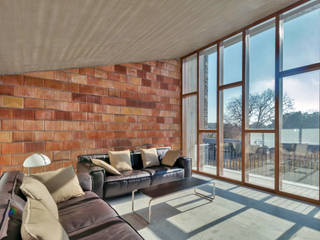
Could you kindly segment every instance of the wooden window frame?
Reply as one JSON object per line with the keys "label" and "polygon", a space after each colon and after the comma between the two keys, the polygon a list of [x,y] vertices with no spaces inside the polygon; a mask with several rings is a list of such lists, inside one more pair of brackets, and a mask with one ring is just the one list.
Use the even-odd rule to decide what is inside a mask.
{"label": "wooden window frame", "polygon": [[[283,26],[281,16],[289,12],[295,8],[313,0],[301,0],[293,4],[253,23],[248,25],[241,29],[230,34],[207,45],[182,57],[181,58],[181,79],[183,74],[182,69],[183,59],[195,54],[197,54],[197,90],[186,94],[182,94],[183,87],[181,83],[181,146],[183,145],[182,130],[182,99],[186,97],[196,95],[197,99],[197,170],[193,170],[193,172],[234,183],[254,188],[283,196],[316,204],[320,204],[320,187],[319,190],[319,199],[317,200],[303,196],[281,191],[281,180],[279,176],[280,172],[280,156],[279,152],[280,142],[281,110],[280,105],[282,101],[282,78],[311,71],[320,70],[320,62],[283,71],[281,66],[282,62],[282,46]],[[273,18],[275,19],[275,108],[275,125],[274,129],[249,129],[246,121],[248,121],[246,112],[246,108],[248,92],[248,87],[246,79],[248,79],[248,61],[247,57],[249,52],[248,37],[249,29],[267,21]],[[221,117],[222,112],[220,91],[238,86],[242,86],[242,134],[241,138],[242,144],[241,148],[242,152],[242,158],[241,181],[236,180],[224,177],[220,175],[221,166],[222,162],[220,157],[223,152],[220,138],[222,129],[220,126],[222,121]],[[248,183],[247,168],[247,164],[245,159],[246,137],[247,133],[273,133],[275,136],[275,177],[274,189],[272,189],[257,185]],[[199,129],[199,54],[216,45],[217,51],[217,122],[216,129]],[[242,33],[242,77],[241,81],[223,85],[221,77],[223,57],[221,53],[223,49],[223,41],[231,38]],[[202,133],[215,133],[217,141],[216,146],[217,171],[215,175],[204,172],[199,170],[199,139]],[[319,183],[320,181],[320,168],[319,170]],[[296,11],[291,12],[296,13]],[[320,148],[319,153],[320,156]]]}

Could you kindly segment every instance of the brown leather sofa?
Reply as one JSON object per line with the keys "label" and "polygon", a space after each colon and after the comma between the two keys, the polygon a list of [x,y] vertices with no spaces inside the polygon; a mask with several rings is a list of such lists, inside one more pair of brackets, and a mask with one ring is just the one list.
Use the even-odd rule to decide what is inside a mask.
{"label": "brown leather sofa", "polygon": [[[103,168],[92,165],[91,159],[99,159],[109,163],[109,158],[108,154],[90,154],[78,156],[78,172],[82,172],[90,175],[92,179],[92,189],[96,194],[102,198],[108,198],[130,193],[134,190],[144,188],[153,185],[179,180],[192,175],[192,159],[185,157],[179,157],[173,167],[169,167],[161,164],[155,167],[143,168],[142,160],[140,151],[133,151],[131,154],[132,171],[124,171],[121,176],[113,176],[107,173]],[[157,151],[160,163],[164,155],[171,148],[165,147],[157,148]]]}
{"label": "brown leather sofa", "polygon": [[[62,225],[69,236],[70,240],[90,240],[88,239],[99,240],[111,239],[134,240],[143,239],[126,221],[122,219],[110,205],[98,197],[95,193],[91,191],[91,177],[83,173],[78,175],[79,181],[81,186],[85,192],[84,196],[71,199],[58,204],[59,216],[59,220]],[[13,240],[17,240],[21,239],[20,231],[22,214],[26,201],[25,197],[19,188],[23,179],[23,173],[16,171],[11,171],[3,174],[0,179],[0,239]]]}

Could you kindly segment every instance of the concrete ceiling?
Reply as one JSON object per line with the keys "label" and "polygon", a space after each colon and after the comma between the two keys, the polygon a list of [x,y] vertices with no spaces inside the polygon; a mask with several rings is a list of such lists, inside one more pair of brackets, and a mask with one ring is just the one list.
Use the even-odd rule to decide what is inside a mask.
{"label": "concrete ceiling", "polygon": [[297,0],[0,0],[0,74],[9,74],[56,69],[113,64],[165,59],[178,58],[191,52],[236,30],[295,2]]}

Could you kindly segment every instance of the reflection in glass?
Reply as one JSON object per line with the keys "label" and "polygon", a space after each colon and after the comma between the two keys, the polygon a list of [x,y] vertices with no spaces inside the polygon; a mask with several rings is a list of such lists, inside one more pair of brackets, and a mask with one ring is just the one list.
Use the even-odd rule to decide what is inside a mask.
{"label": "reflection in glass", "polygon": [[197,169],[196,159],[197,159],[196,155],[197,151],[196,149],[197,139],[197,102],[196,95],[194,95],[183,98],[182,123],[182,127],[183,147],[182,145],[183,155],[193,158],[192,159],[192,165],[193,169]]}
{"label": "reflection in glass", "polygon": [[217,53],[216,46],[214,46],[201,52],[199,58],[199,119],[200,129],[216,129],[216,125],[217,117],[216,119],[217,107]]}
{"label": "reflection in glass", "polygon": [[248,82],[249,94],[246,98],[247,102],[248,124],[247,128],[254,129],[267,129],[274,128],[275,106],[275,98],[274,91],[275,83],[274,79],[275,73],[275,26],[274,19],[263,23],[253,28],[249,29],[249,56],[247,56],[249,60],[248,68],[249,68]]}
{"label": "reflection in glass", "polygon": [[223,50],[221,55],[223,59],[223,72],[222,81],[223,85],[228,84],[235,82],[241,81],[242,79],[242,34],[238,34],[238,35],[224,41],[223,42]]}
{"label": "reflection in glass", "polygon": [[216,175],[216,167],[217,163],[216,158],[216,134],[214,133],[204,133],[199,135],[199,169],[204,172]]}
{"label": "reflection in glass", "polygon": [[315,5],[315,1],[312,1],[288,12],[282,16],[283,22],[283,70],[291,69],[296,67],[300,67],[318,62],[320,62],[320,29],[319,25],[320,19],[320,4]]}
{"label": "reflection in glass", "polygon": [[242,87],[236,87],[234,88],[226,89],[221,92],[222,96],[223,106],[223,131],[222,135],[223,141],[223,168],[220,174],[226,177],[238,180],[241,180],[241,134],[242,112]]}
{"label": "reflection in glass", "polygon": [[247,176],[246,178],[246,182],[265,187],[273,189],[274,187],[274,175],[275,165],[274,156],[275,158],[274,151],[275,144],[274,141],[274,133],[248,133],[246,137],[246,165],[247,167],[246,172]]}
{"label": "reflection in glass", "polygon": [[197,55],[195,54],[183,59],[182,72],[183,70],[182,83],[182,93],[185,94],[197,91]]}
{"label": "reflection in glass", "polygon": [[[284,78],[283,81],[283,95],[287,96],[285,100],[282,104],[283,111],[282,116],[282,122],[280,134],[280,179],[282,182],[282,191],[293,193],[315,199],[319,199],[319,124],[320,118],[319,114],[320,104],[320,71],[314,71]],[[288,100],[291,102],[291,107],[286,106]]]}

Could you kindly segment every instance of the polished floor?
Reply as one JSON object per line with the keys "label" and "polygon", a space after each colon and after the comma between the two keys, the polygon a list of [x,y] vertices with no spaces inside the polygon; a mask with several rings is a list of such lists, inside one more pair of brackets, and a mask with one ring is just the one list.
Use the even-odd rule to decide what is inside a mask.
{"label": "polished floor", "polygon": [[[249,188],[221,181],[217,181],[216,197],[214,201],[210,202],[193,194],[193,190],[188,190],[160,198],[154,201],[152,209],[152,220],[149,225],[142,217],[131,213],[131,196],[126,196],[110,200],[109,203],[117,210],[119,214],[138,230],[141,235],[146,239],[172,239],[176,240],[183,239],[247,239],[320,239],[320,206],[318,206],[286,198]],[[138,213],[147,218],[149,198],[141,193],[136,194],[135,208]],[[210,185],[200,187],[203,192],[209,194],[211,190]],[[197,177],[207,179],[206,177],[195,175]]]}

